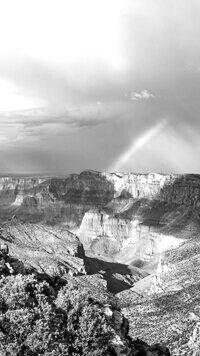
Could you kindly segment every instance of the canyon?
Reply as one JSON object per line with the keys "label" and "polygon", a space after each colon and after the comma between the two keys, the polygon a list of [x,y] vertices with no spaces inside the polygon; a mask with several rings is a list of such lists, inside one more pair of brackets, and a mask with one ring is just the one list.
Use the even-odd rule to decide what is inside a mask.
{"label": "canyon", "polygon": [[[140,337],[147,343],[156,343],[162,340],[170,349],[172,355],[192,355],[194,347],[199,348],[193,334],[199,325],[200,311],[198,306],[200,278],[199,268],[200,244],[199,234],[200,228],[200,175],[195,174],[175,175],[167,175],[154,173],[144,174],[120,173],[103,173],[87,170],[79,174],[72,174],[65,178],[35,177],[0,177],[0,244],[6,243],[13,257],[21,261],[26,268],[45,273],[51,276],[57,275],[80,280],[90,278],[90,283],[102,284],[120,300],[123,313],[130,321],[130,335],[135,338]],[[165,329],[165,335],[160,331]]]}
{"label": "canyon", "polygon": [[85,171],[80,174],[73,174],[65,179],[53,178],[22,178],[4,177],[0,178],[0,222],[15,219],[22,222],[38,224],[52,228],[59,227],[76,235],[83,244],[85,251],[94,255],[112,258],[118,262],[137,266],[146,265],[146,269],[153,270],[158,263],[160,254],[171,247],[176,247],[192,233],[194,234],[195,224],[198,225],[198,209],[200,202],[200,179],[198,175],[189,175],[133,174],[102,173],[91,171]]}

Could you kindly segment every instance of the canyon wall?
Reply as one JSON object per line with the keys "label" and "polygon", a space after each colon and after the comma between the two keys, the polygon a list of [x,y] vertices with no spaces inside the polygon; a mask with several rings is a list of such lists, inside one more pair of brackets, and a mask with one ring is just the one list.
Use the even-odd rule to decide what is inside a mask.
{"label": "canyon wall", "polygon": [[80,174],[73,174],[66,178],[0,178],[0,243],[6,243],[14,257],[8,264],[4,263],[3,268],[14,268],[20,258],[20,265],[53,275],[58,275],[77,278],[79,284],[89,274],[98,281],[99,277],[106,283],[109,291],[117,293],[122,303],[123,311],[130,321],[130,335],[135,338],[139,336],[147,342],[157,343],[160,339],[169,344],[175,355],[180,354],[176,351],[184,345],[186,352],[181,354],[189,354],[188,340],[195,340],[194,325],[190,315],[199,314],[200,248],[199,238],[200,224],[200,175],[189,174],[183,175],[101,173],[86,170]]}
{"label": "canyon wall", "polygon": [[102,207],[114,198],[120,197],[131,197],[135,199],[155,199],[162,201],[173,203],[191,205],[197,206],[200,201],[200,175],[194,175],[190,174],[182,175],[165,175],[152,173],[148,174],[116,173],[102,173],[91,171],[85,171],[79,174],[71,174],[66,179],[62,178],[42,178],[0,177],[0,206],[14,204],[19,205],[27,195],[31,197],[35,197],[38,205],[42,206],[47,202],[63,201],[67,204],[71,204]]}
{"label": "canyon wall", "polygon": [[114,189],[113,184],[100,174],[83,172],[81,175],[73,174],[66,179],[58,178],[20,178],[4,177],[0,178],[0,217],[2,221],[13,215],[27,220],[40,221],[52,224],[63,222],[68,223],[70,226],[79,225],[85,212],[92,207],[102,207],[111,200],[114,194]]}
{"label": "canyon wall", "polygon": [[130,194],[133,198],[138,198],[157,199],[163,201],[174,203],[190,205],[195,205],[199,202],[200,198],[200,175],[189,174],[181,175],[177,175],[173,174],[169,175],[157,174],[158,173],[140,174],[135,174],[129,173],[117,174],[115,173],[111,174],[103,173],[107,180],[113,183],[116,193],[115,193],[117,197],[121,192],[125,191]]}
{"label": "canyon wall", "polygon": [[111,256],[116,260],[123,263],[130,264],[137,267],[143,267],[148,265],[148,272],[157,265],[161,253],[169,249],[179,246],[184,240],[180,238],[179,239],[168,233],[164,233],[159,226],[148,226],[141,223],[136,219],[131,220],[118,218],[102,212],[100,213],[96,211],[88,211],[84,216],[80,227],[77,233],[86,250],[98,255],[105,256]]}
{"label": "canyon wall", "polygon": [[4,177],[0,178],[0,222],[17,217],[23,221],[54,226],[62,226],[77,234],[86,249],[96,254],[111,256],[122,262],[137,263],[142,257],[143,261],[155,261],[163,246],[171,246],[171,242],[167,243],[174,235],[175,230],[180,231],[184,229],[187,223],[188,234],[190,234],[191,219],[195,217],[197,221],[199,215],[198,211],[200,203],[200,175],[165,175],[152,173],[148,174],[116,173],[101,173],[93,171],[85,171],[79,174],[72,174],[65,178],[30,178]]}

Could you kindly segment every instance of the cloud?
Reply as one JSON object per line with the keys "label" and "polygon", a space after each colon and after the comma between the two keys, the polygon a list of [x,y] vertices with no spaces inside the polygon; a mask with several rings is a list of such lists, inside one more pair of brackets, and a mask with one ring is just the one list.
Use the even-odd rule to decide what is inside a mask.
{"label": "cloud", "polygon": [[109,119],[110,115],[109,108],[102,104],[97,103],[89,103],[86,105],[83,104],[78,106],[71,106],[61,109],[54,110],[50,108],[36,108],[24,110],[6,111],[0,112],[0,125],[13,126],[17,124],[21,125],[25,128],[29,127],[31,128],[40,126],[51,125],[61,125],[79,127],[92,127],[97,126],[104,123]]}
{"label": "cloud", "polygon": [[[174,138],[174,152],[179,151],[177,158],[184,160],[187,152],[193,152],[194,159],[187,158],[195,168],[196,156],[198,140],[188,133],[188,126],[198,133],[200,129],[199,113],[200,109],[199,99],[200,83],[196,68],[199,67],[200,48],[198,37],[200,30],[200,0],[169,0],[161,4],[160,0],[125,0],[101,1],[88,0],[84,1],[62,0],[59,4],[54,0],[45,0],[42,6],[38,0],[31,1],[20,0],[16,4],[13,0],[12,13],[7,3],[1,5],[0,18],[0,109],[0,151],[5,150],[1,154],[0,167],[2,171],[2,158],[5,162],[5,170],[12,166],[17,170],[42,169],[51,170],[59,166],[69,172],[78,171],[87,167],[92,169],[103,170],[109,167],[128,151],[127,156],[137,148],[137,154],[131,159],[124,165],[128,171],[148,171],[151,166],[156,172],[165,164],[168,169],[185,169],[176,166],[174,161],[166,158],[171,151],[171,140],[174,132],[178,134],[176,147]],[[142,140],[137,141],[139,137],[148,138],[147,131],[161,122],[163,117],[169,118],[173,131],[158,135],[146,145],[141,148]],[[195,70],[187,70],[190,63]],[[162,144],[161,136],[165,138],[165,145]],[[36,164],[42,158],[40,167]]]}
{"label": "cloud", "polygon": [[[112,114],[107,106],[102,103],[100,104],[95,102],[77,106],[70,106],[66,109],[54,110],[50,108],[36,108],[25,110],[8,111],[0,112],[0,132],[4,135],[0,139],[0,145],[6,144],[9,150],[10,145],[15,145],[21,141],[25,143],[34,145],[36,142],[41,145],[41,150],[45,139],[46,143],[50,137],[55,141],[54,136],[62,137],[72,135],[75,133],[80,136],[87,130],[89,136],[92,130],[96,130],[100,126],[108,125],[108,123],[116,118],[114,113]],[[63,141],[63,150],[65,149],[65,145]]]}
{"label": "cloud", "polygon": [[155,98],[155,95],[153,94],[149,91],[145,89],[140,92],[131,92],[129,96],[130,100],[137,100],[135,101],[142,100],[147,100]]}

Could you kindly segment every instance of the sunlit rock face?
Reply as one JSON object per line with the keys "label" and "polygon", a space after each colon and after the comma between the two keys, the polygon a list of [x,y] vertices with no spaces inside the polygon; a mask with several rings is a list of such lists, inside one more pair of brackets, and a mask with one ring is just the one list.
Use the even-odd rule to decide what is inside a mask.
{"label": "sunlit rock face", "polygon": [[6,243],[12,256],[23,262],[25,268],[35,271],[53,276],[59,275],[60,276],[67,274],[73,275],[86,274],[84,259],[85,255],[83,246],[75,235],[65,229],[52,228],[39,224],[21,223],[18,221],[13,220],[2,225],[0,229],[0,243]]}
{"label": "sunlit rock face", "polygon": [[197,217],[200,193],[200,177],[197,175],[184,175],[186,176],[151,174],[146,175],[126,174],[109,174],[103,173],[107,180],[113,183],[114,189],[114,197],[101,209],[91,209],[85,213],[79,229],[77,233],[85,248],[97,254],[106,255],[110,255],[120,262],[136,264],[149,264],[149,269],[158,263],[160,253],[171,248],[177,247],[183,240],[180,231],[185,230],[183,238],[189,237],[191,217],[195,220]]}
{"label": "sunlit rock face", "polygon": [[185,174],[187,175],[166,175],[153,173],[145,174],[134,174],[130,173],[116,174],[109,174],[105,173],[104,176],[110,181],[114,184],[115,190],[115,196],[119,196],[123,191],[130,194],[131,197],[136,198],[156,199],[162,201],[173,203],[191,205],[196,205],[200,198],[200,175]]}
{"label": "sunlit rock face", "polygon": [[[147,174],[117,173],[102,173],[91,171],[85,171],[80,174],[73,174],[65,178],[0,178],[0,218],[2,222],[15,217],[24,222],[41,224],[51,226],[63,226],[78,235],[86,250],[105,256],[110,256],[123,263],[131,263],[137,266],[148,263],[151,267],[158,262],[160,253],[167,249],[180,243],[182,237],[187,238],[191,231],[191,221],[198,220],[198,209],[200,201],[200,175],[164,175],[151,173]],[[181,231],[185,231],[183,237]]]}
{"label": "sunlit rock face", "polygon": [[118,261],[124,263],[135,265],[137,267],[142,267],[148,264],[152,269],[159,260],[159,255],[166,250],[179,246],[184,240],[180,238],[179,239],[169,234],[163,232],[158,221],[158,226],[146,225],[136,219],[123,219],[115,216],[111,216],[105,212],[91,211],[85,213],[80,228],[77,233],[86,250],[90,250],[95,254],[106,255],[114,257]]}

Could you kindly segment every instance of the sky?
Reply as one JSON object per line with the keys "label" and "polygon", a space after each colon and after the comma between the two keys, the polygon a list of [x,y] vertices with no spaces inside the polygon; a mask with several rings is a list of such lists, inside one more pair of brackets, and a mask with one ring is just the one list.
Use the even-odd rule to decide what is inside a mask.
{"label": "sky", "polygon": [[66,175],[70,173],[78,173],[86,169],[111,172],[160,173],[200,173],[200,0],[0,0],[0,174],[33,174]]}

